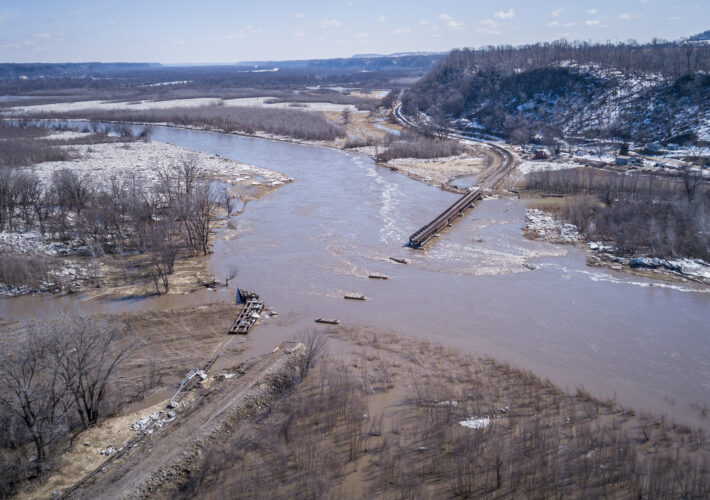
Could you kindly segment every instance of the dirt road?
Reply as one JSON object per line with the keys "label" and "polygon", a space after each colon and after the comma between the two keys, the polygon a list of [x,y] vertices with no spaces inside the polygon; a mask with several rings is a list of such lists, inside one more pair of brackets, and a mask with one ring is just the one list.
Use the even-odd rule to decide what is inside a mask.
{"label": "dirt road", "polygon": [[65,493],[63,498],[143,498],[166,486],[197,458],[201,449],[211,440],[222,439],[228,435],[233,423],[250,414],[268,399],[278,380],[292,369],[293,361],[303,352],[303,344],[282,343],[273,352],[247,362],[228,371],[235,376],[228,379],[212,375],[201,384],[197,384],[176,410],[176,419],[130,443],[124,451],[106,466],[98,469]]}

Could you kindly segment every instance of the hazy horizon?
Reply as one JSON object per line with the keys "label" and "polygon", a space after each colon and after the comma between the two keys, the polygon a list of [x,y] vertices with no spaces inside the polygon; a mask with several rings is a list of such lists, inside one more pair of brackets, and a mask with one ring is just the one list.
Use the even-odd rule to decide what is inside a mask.
{"label": "hazy horizon", "polygon": [[603,0],[571,5],[558,0],[543,0],[534,4],[517,0],[505,2],[443,0],[439,2],[395,2],[352,1],[337,3],[319,1],[298,5],[281,1],[258,4],[235,4],[223,1],[199,3],[178,0],[174,2],[157,1],[146,4],[131,0],[121,2],[74,0],[59,3],[40,0],[17,5],[0,5],[0,62],[152,62],[166,64],[229,64],[241,61],[310,59],[344,57],[366,53],[388,54],[402,52],[445,52],[454,48],[504,44],[517,45],[558,39],[620,42],[633,39],[643,43],[654,38],[677,39],[709,29],[710,3],[693,0],[637,0],[617,2]]}

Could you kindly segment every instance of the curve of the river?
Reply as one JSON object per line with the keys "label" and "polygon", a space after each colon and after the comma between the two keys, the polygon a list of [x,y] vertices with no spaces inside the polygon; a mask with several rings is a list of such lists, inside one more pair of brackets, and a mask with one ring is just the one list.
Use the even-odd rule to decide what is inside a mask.
{"label": "curve of the river", "polygon": [[[248,206],[245,212],[233,220],[236,230],[221,229],[210,265],[218,278],[234,265],[239,271],[235,285],[258,291],[280,316],[264,320],[252,336],[257,351],[314,326],[315,317],[338,317],[342,324],[417,336],[450,345],[473,354],[490,355],[535,372],[570,390],[583,386],[599,397],[612,397],[635,408],[665,413],[687,424],[709,427],[699,408],[710,405],[710,295],[707,288],[662,283],[586,266],[582,249],[526,240],[520,235],[526,209],[518,200],[485,200],[423,251],[404,248],[408,235],[457,197],[376,165],[369,157],[334,150],[247,137],[154,126],[151,139],[222,156],[285,173],[296,180]],[[17,318],[65,308],[90,308],[104,310],[168,307],[218,300],[233,300],[232,291],[221,291],[149,298],[138,301],[83,302],[71,297],[48,298],[30,297],[0,300],[0,316]],[[369,299],[364,302],[342,300],[344,292],[364,293]],[[388,274],[390,280],[368,280],[368,273]],[[390,256],[408,259],[408,266],[390,261]],[[539,266],[533,272],[522,267],[525,261]]]}

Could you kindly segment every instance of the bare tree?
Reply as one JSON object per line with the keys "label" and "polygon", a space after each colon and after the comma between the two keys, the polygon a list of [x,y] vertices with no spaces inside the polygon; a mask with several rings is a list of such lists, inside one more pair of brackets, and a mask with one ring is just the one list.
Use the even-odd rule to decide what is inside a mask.
{"label": "bare tree", "polygon": [[60,369],[49,354],[49,345],[42,329],[31,327],[26,338],[14,352],[0,352],[0,406],[22,422],[30,437],[35,449],[35,462],[38,474],[44,470],[48,461],[51,446],[67,427],[64,411],[67,404],[67,392],[59,374]]}
{"label": "bare tree", "polygon": [[309,371],[321,356],[325,353],[328,337],[324,334],[318,331],[309,329],[300,335],[298,339],[305,347],[305,353],[300,359],[299,365],[300,375],[302,378],[306,376]]}
{"label": "bare tree", "polygon": [[121,329],[105,320],[100,320],[92,316],[65,317],[45,323],[47,330],[52,331],[53,335],[49,350],[59,376],[74,401],[74,407],[82,424],[86,428],[97,423],[110,380],[116,369],[127,357],[135,345],[135,341],[130,334],[124,336]]}
{"label": "bare tree", "polygon": [[209,252],[209,237],[216,224],[214,213],[216,206],[215,201],[210,191],[209,184],[203,183],[195,188],[190,199],[191,202],[186,217],[186,223],[194,240],[193,244],[196,250],[200,251],[206,256]]}
{"label": "bare tree", "polygon": [[227,186],[224,186],[220,194],[219,199],[219,203],[225,211],[228,218],[230,217],[234,209],[234,203],[235,199]]}
{"label": "bare tree", "polygon": [[202,170],[199,164],[198,158],[196,154],[190,154],[174,167],[177,173],[178,184],[182,189],[182,193],[189,197],[202,175]]}
{"label": "bare tree", "polygon": [[173,272],[175,260],[180,248],[180,237],[178,231],[178,226],[172,214],[168,213],[162,220],[154,222],[148,226],[146,238],[146,245],[143,250],[149,255],[149,274],[154,283],[157,293],[160,293],[159,285],[162,283],[165,293],[169,292],[169,275]]}
{"label": "bare tree", "polygon": [[695,196],[696,191],[699,184],[702,180],[702,169],[692,170],[691,167],[686,165],[683,169],[681,175],[685,192],[689,203],[692,203]]}

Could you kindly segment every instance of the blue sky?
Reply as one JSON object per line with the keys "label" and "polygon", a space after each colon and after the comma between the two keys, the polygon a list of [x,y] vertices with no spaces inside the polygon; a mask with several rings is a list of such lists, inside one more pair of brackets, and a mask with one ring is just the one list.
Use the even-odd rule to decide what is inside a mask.
{"label": "blue sky", "polygon": [[445,51],[455,47],[477,47],[490,44],[519,44],[558,39],[605,41],[648,41],[654,37],[675,39],[710,29],[710,0],[587,0],[574,2],[557,0],[502,0],[372,1],[368,0],[295,2],[260,0],[243,1],[181,0],[163,1],[137,0],[0,0],[0,62],[146,61],[168,63],[223,63],[248,60],[346,57],[360,53],[388,53],[410,51]]}

